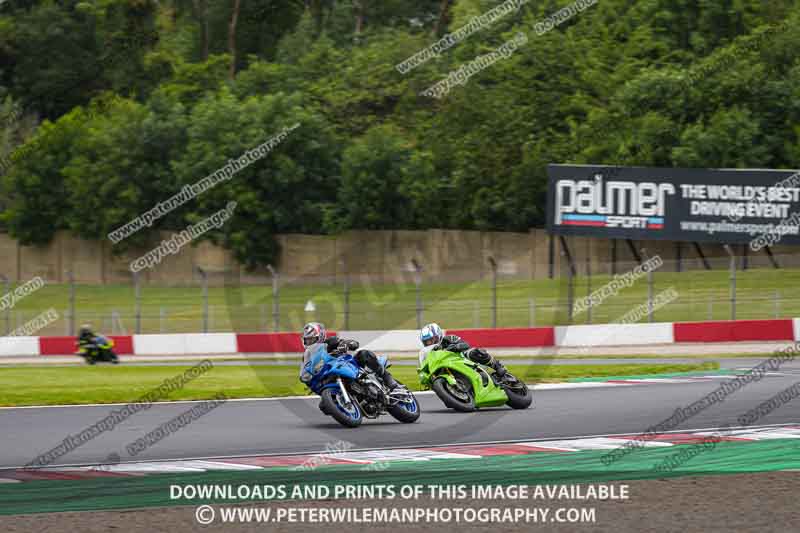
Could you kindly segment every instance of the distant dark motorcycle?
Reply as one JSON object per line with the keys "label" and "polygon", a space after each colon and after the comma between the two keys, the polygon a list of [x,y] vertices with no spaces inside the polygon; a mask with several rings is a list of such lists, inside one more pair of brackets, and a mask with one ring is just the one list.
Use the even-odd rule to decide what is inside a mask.
{"label": "distant dark motorcycle", "polygon": [[89,365],[93,365],[99,362],[108,362],[112,364],[119,364],[119,359],[113,350],[114,344],[114,340],[101,335],[97,335],[89,342],[82,343],[78,342],[78,350],[77,354],[84,358]]}

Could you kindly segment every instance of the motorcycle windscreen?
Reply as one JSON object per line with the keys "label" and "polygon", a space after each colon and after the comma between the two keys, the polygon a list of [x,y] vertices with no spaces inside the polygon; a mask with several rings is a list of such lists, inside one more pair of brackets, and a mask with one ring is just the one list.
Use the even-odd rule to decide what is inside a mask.
{"label": "motorcycle windscreen", "polygon": [[429,353],[434,350],[435,346],[436,345],[433,345],[425,347],[419,351],[419,366],[422,367]]}
{"label": "motorcycle windscreen", "polygon": [[314,374],[319,372],[328,356],[325,344],[323,343],[318,343],[308,346],[304,352],[303,359],[304,363],[301,368],[301,380],[305,382],[310,381]]}

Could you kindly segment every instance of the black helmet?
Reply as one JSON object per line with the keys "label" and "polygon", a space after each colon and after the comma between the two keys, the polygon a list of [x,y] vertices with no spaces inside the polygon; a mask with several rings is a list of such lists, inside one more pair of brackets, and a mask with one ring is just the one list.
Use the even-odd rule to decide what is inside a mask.
{"label": "black helmet", "polygon": [[92,334],[92,328],[90,324],[84,324],[80,327],[79,334],[82,337],[87,336]]}

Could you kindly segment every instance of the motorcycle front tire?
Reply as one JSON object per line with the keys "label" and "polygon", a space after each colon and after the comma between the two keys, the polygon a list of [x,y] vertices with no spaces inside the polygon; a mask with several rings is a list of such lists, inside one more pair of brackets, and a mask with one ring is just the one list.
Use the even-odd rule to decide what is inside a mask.
{"label": "motorcycle front tire", "polygon": [[456,373],[456,379],[463,389],[467,390],[463,393],[467,398],[459,398],[453,390],[451,386],[444,377],[437,377],[432,384],[432,388],[435,393],[445,405],[447,407],[460,412],[472,412],[476,410],[474,395],[471,385],[466,377]]}
{"label": "motorcycle front tire", "polygon": [[338,393],[335,389],[327,388],[322,391],[321,398],[323,412],[332,417],[344,427],[353,428],[360,426],[363,420],[363,414],[357,403],[352,404],[353,411],[350,415],[341,408],[337,400]]}

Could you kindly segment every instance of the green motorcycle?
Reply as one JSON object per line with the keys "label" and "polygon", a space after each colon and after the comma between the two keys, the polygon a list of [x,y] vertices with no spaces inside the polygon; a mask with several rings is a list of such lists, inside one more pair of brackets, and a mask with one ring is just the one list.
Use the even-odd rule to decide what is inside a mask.
{"label": "green motorcycle", "polygon": [[482,407],[491,407],[506,404],[515,409],[526,409],[531,405],[533,398],[532,393],[525,383],[508,372],[501,378],[490,368],[472,361],[456,353],[444,350],[434,350],[429,353],[418,369],[421,385],[425,388],[431,388],[447,407],[463,412],[471,412]]}

